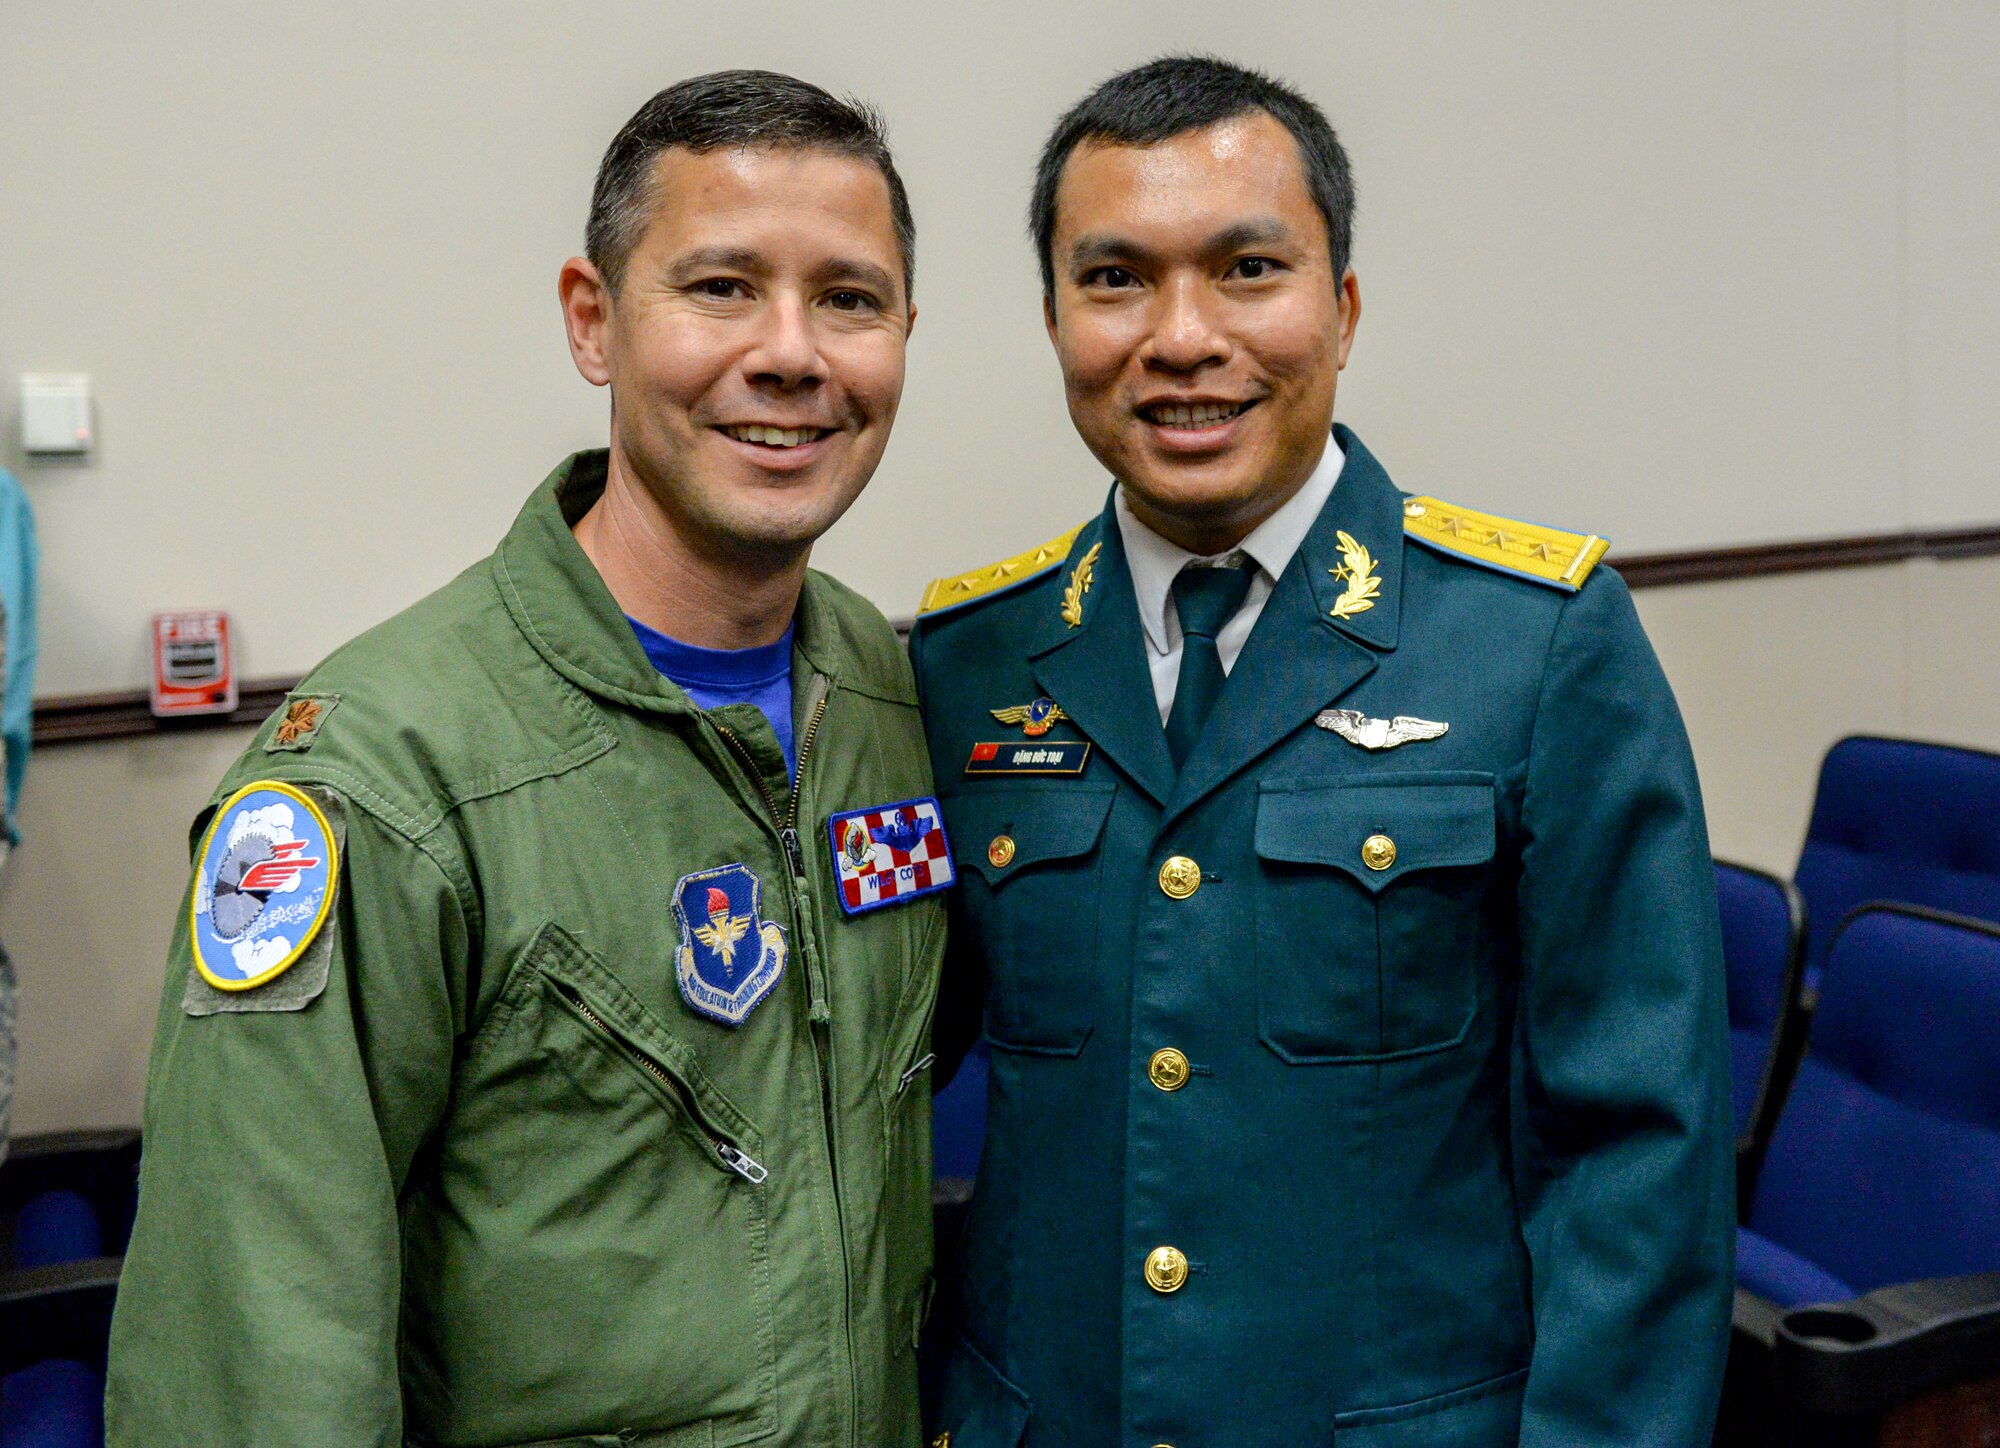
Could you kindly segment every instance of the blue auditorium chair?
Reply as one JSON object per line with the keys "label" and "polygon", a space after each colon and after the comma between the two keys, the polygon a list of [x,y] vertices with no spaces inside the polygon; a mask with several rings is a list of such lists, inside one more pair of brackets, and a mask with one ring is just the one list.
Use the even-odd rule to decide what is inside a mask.
{"label": "blue auditorium chair", "polygon": [[14,1137],[0,1166],[0,1223],[9,1229],[1,1240],[13,1265],[42,1265],[75,1257],[123,1254],[136,1212],[140,1136],[134,1129],[47,1132]]}
{"label": "blue auditorium chair", "polygon": [[1759,870],[1718,860],[1714,862],[1727,980],[1733,1101],[1737,1143],[1739,1217],[1747,1213],[1751,1190],[1805,1041],[1808,1009],[1802,986],[1802,964],[1806,927],[1804,898],[1790,882]]}
{"label": "blue auditorium chair", "polygon": [[111,1314],[122,1257],[97,1257],[0,1273],[0,1448],[103,1448],[103,1375]]}
{"label": "blue auditorium chair", "polygon": [[1793,1443],[1984,1443],[1978,1423],[2000,1423],[2000,1029],[2000,927],[1925,908],[1877,902],[1858,909],[1832,934],[1808,1045],[1764,1162],[1747,1226],[1739,1232],[1734,1399],[1744,1395],[1740,1375],[1761,1372]]}
{"label": "blue auditorium chair", "polygon": [[945,1366],[960,1321],[964,1234],[983,1144],[989,1073],[989,1049],[982,1038],[967,1053],[950,1083],[933,1097],[935,1293],[929,1319],[920,1344],[919,1381],[927,1420],[937,1413]]}
{"label": "blue auditorium chair", "polygon": [[10,1267],[0,1274],[0,1448],[101,1448],[104,1355],[115,1285],[136,1206],[139,1133],[121,1130],[48,1133],[16,1138],[0,1171],[0,1214]]}
{"label": "blue auditorium chair", "polygon": [[976,1176],[983,1145],[988,1073],[988,1048],[982,1039],[967,1053],[951,1083],[933,1099],[934,1174],[941,1181],[970,1180]]}
{"label": "blue auditorium chair", "polygon": [[1811,985],[1826,957],[1832,930],[1851,911],[1866,901],[1897,901],[2000,922],[2000,754],[1919,741],[1854,735],[1835,744],[1822,763],[1810,825],[1794,878],[1810,909],[1806,978]]}

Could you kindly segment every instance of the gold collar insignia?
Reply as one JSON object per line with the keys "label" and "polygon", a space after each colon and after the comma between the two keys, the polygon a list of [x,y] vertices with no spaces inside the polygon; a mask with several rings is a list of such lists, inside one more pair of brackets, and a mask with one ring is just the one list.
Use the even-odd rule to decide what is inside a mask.
{"label": "gold collar insignia", "polygon": [[1346,618],[1372,608],[1379,591],[1380,579],[1375,571],[1376,565],[1368,549],[1346,531],[1336,531],[1342,559],[1341,566],[1328,571],[1344,582],[1346,588],[1329,611],[1333,618]]}
{"label": "gold collar insignia", "polygon": [[1070,628],[1077,628],[1082,620],[1082,602],[1092,586],[1094,564],[1102,548],[1101,541],[1093,544],[1077,565],[1063,594],[1060,612],[1062,618]]}

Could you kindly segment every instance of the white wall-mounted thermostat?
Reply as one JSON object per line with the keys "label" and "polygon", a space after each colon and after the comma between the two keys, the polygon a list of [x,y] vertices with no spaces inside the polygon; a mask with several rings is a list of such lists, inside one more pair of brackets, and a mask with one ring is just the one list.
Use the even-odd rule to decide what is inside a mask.
{"label": "white wall-mounted thermostat", "polygon": [[23,374],[21,378],[21,434],[24,453],[37,456],[74,455],[88,454],[94,441],[90,384],[87,374]]}

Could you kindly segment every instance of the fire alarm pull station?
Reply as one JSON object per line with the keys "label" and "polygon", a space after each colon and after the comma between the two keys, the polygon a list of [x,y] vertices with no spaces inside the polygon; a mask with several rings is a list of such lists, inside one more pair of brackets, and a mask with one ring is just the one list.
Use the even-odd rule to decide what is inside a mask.
{"label": "fire alarm pull station", "polygon": [[153,618],[153,675],[151,687],[151,712],[159,718],[234,712],[238,705],[238,691],[231,648],[228,615],[218,610],[155,614]]}

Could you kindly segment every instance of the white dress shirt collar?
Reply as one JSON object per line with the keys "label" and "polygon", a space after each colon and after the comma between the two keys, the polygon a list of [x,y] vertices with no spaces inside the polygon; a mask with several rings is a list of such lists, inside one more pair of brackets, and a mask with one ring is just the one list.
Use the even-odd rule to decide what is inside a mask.
{"label": "white dress shirt collar", "polygon": [[1116,491],[1114,510],[1134,588],[1139,615],[1151,653],[1157,658],[1177,649],[1179,632],[1176,618],[1170,626],[1170,592],[1174,578],[1191,561],[1211,562],[1242,552],[1258,567],[1260,587],[1253,587],[1252,602],[1260,605],[1290,562],[1326,504],[1344,466],[1344,452],[1331,437],[1317,467],[1297,492],[1235,547],[1214,558],[1203,558],[1161,537],[1137,518],[1129,506],[1123,486]]}

